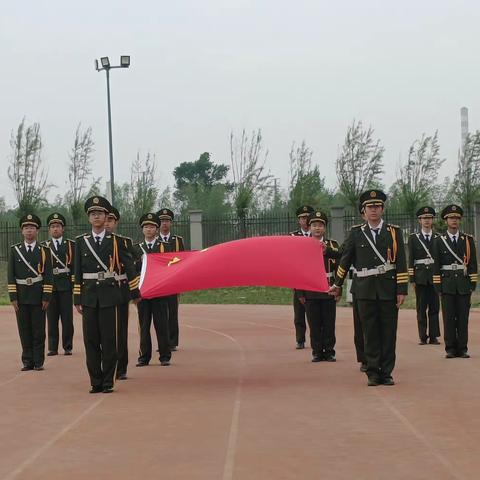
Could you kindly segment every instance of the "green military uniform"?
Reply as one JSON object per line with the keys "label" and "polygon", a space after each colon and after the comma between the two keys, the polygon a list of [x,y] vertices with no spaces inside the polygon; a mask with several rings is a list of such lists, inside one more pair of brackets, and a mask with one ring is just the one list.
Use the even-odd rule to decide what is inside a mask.
{"label": "green military uniform", "polygon": [[[120,264],[121,269],[119,274],[116,278],[121,291],[121,302],[117,307],[117,317],[118,321],[117,338],[117,354],[118,358],[116,375],[117,379],[126,379],[128,363],[128,334],[129,312],[129,307],[131,296],[128,280],[124,265]],[[123,243],[125,248],[130,254],[136,263],[137,258],[132,239],[128,237],[117,235]],[[113,205],[109,214],[116,221],[120,221],[120,213]]]}
{"label": "green military uniform", "polygon": [[[296,336],[297,349],[302,349],[304,348],[306,333],[306,315],[305,306],[300,301],[298,292],[294,289],[293,296],[294,324]],[[299,207],[296,212],[297,218],[306,217],[314,213],[314,208],[308,205],[304,205]],[[292,236],[299,236],[310,237],[310,231],[303,231],[302,228],[289,233]]]}
{"label": "green military uniform", "polygon": [[[170,345],[174,350],[179,344],[179,325],[178,320],[179,298],[178,294],[167,296],[168,302],[169,325]],[[176,252],[185,250],[184,242],[182,237],[178,235],[173,235],[169,232],[168,236],[160,234],[160,240],[168,244],[167,252]],[[170,209],[165,208],[156,213],[158,214],[160,220],[167,219],[173,221],[174,215]]]}
{"label": "green military uniform", "polygon": [[[158,345],[159,359],[162,365],[168,365],[171,359],[171,338],[169,332],[169,297],[160,297],[149,299],[142,299],[138,305],[139,326],[140,334],[140,346],[137,366],[144,366],[148,365],[152,357],[151,324],[153,320]],[[143,255],[148,255],[154,253],[164,253],[169,251],[169,244],[162,241],[158,238],[149,243],[143,241],[135,246],[137,259]],[[140,226],[142,227],[149,224],[159,226],[159,221],[158,216],[154,213],[146,213],[140,219]],[[141,270],[141,260],[137,264],[137,268]]]}
{"label": "green military uniform", "polygon": [[[52,278],[52,267],[50,249],[36,242],[34,246],[27,246],[24,242],[12,245],[9,253],[8,264],[8,289],[10,301],[18,303],[18,308],[16,312],[17,324],[22,347],[22,354],[23,370],[43,370],[45,351],[45,311],[42,307],[42,302],[48,302],[51,298],[53,289]],[[27,214],[20,221],[20,227],[32,225],[38,229],[41,225],[40,219],[36,215]]]}
{"label": "green military uniform", "polygon": [[[369,385],[376,385],[380,383],[393,384],[391,376],[395,363],[396,336],[398,316],[397,295],[406,295],[408,291],[408,273],[402,232],[400,228],[382,221],[380,228],[371,229],[367,223],[352,228],[342,248],[342,253],[334,285],[341,288],[351,264],[355,269],[352,290],[355,298],[364,334],[365,346],[365,356],[367,364],[367,375],[369,379]],[[383,206],[386,199],[385,194],[378,190],[370,190],[361,195],[360,204],[363,208],[370,204]]]}
{"label": "green military uniform", "polygon": [[[48,352],[50,356],[58,352],[59,338],[59,319],[62,324],[62,346],[66,355],[70,355],[73,348],[74,323],[73,322],[73,287],[74,277],[73,273],[74,261],[75,241],[61,238],[61,242],[52,238],[44,242],[45,246],[49,247],[51,252],[53,272],[53,293],[47,309]],[[59,213],[53,213],[46,219],[49,226],[53,223],[59,223],[65,227],[66,223],[65,217]]]}
{"label": "green military uniform", "polygon": [[[324,360],[332,362],[336,360],[335,355],[335,345],[336,341],[335,334],[336,306],[335,298],[327,293],[311,291],[298,291],[299,297],[305,298],[305,308],[310,331],[310,341],[313,357],[312,361],[316,362]],[[329,285],[333,285],[337,264],[337,260],[340,256],[339,244],[336,240],[326,239],[324,237],[323,241],[325,246],[324,255],[324,265]],[[326,226],[328,222],[326,214],[319,211],[312,214],[309,218],[309,225],[317,221],[321,221]]]}
{"label": "green military uniform", "polygon": [[[123,270],[127,277],[131,298],[139,298],[139,277],[136,272],[132,256],[128,251],[122,238],[112,233],[108,233],[104,230],[101,234],[88,233],[78,236],[76,241],[75,266],[74,305],[82,305],[83,331],[87,365],[93,392],[101,391],[108,392],[112,390],[115,378],[117,365],[117,346],[118,312],[117,308],[122,302],[122,292],[117,279]],[[85,210],[88,214],[94,210],[104,211],[107,215],[111,207],[108,201],[101,197],[90,197],[85,204]]]}
{"label": "green military uniform", "polygon": [[[435,261],[433,281],[436,290],[441,296],[444,330],[445,348],[447,358],[459,357],[468,358],[468,324],[471,298],[471,294],[475,289],[478,281],[476,249],[473,237],[458,230],[455,235],[447,233],[437,237],[434,241],[432,254]],[[441,215],[444,220],[450,217],[463,217],[463,211],[460,206],[452,204],[444,208]]]}
{"label": "green military uniform", "polygon": [[[409,276],[410,282],[415,285],[417,320],[420,343],[425,344],[430,337],[430,343],[438,344],[437,336],[440,337],[439,320],[439,299],[433,285],[433,266],[434,262],[431,251],[433,243],[438,235],[432,231],[425,235],[422,231],[409,235],[408,246],[409,257],[408,266]],[[417,218],[428,217],[433,218],[435,215],[435,210],[431,207],[426,206],[420,208],[417,212]]]}

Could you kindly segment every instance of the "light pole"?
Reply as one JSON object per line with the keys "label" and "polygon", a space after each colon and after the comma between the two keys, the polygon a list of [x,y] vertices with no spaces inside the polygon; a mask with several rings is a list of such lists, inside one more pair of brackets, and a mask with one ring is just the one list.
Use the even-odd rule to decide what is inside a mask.
{"label": "light pole", "polygon": [[107,90],[108,125],[109,145],[110,173],[110,193],[112,206],[114,203],[114,178],[113,155],[112,132],[111,111],[110,88],[110,70],[114,68],[128,68],[130,65],[130,56],[120,56],[120,65],[115,66],[111,65],[108,57],[100,57],[100,65],[98,60],[95,60],[95,67],[98,72],[103,70],[106,72]]}

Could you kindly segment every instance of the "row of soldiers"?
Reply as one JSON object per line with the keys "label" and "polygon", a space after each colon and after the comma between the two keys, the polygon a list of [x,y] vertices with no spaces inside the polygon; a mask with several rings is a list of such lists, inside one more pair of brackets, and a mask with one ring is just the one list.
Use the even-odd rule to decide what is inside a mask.
{"label": "row of soldiers", "polygon": [[460,227],[463,211],[459,205],[451,204],[442,209],[441,216],[447,225],[445,234],[433,232],[433,223],[436,213],[433,207],[425,206],[416,211],[420,230],[408,237],[408,260],[406,255],[402,229],[383,220],[386,197],[384,192],[374,189],[362,193],[359,199],[359,210],[364,222],[353,226],[346,240],[340,247],[336,241],[325,237],[328,219],[324,213],[306,205],[297,210],[300,229],[290,234],[314,238],[322,243],[324,251],[324,265],[330,287],[328,294],[295,290],[293,301],[297,349],[305,348],[306,316],[310,331],[313,362],[335,362],[335,303],[341,297],[343,285],[350,271],[354,275],[351,288],[354,323],[354,341],[360,370],[366,373],[369,386],[394,385],[392,374],[395,365],[398,312],[408,293],[408,282],[415,289],[417,318],[420,345],[440,343],[439,313],[441,300],[446,358],[468,358],[468,323],[472,292],[475,290],[478,279],[475,241],[472,236],[461,231]]}
{"label": "row of soldiers", "polygon": [[152,357],[151,325],[152,319],[156,332],[160,364],[167,367],[170,363],[171,352],[177,350],[179,339],[178,316],[178,295],[151,299],[140,299],[139,286],[143,255],[184,250],[183,238],[169,231],[175,214],[168,208],[142,215],[139,222],[144,238],[142,242],[134,244],[130,238],[116,234],[121,214],[105,198],[97,196],[87,199],[85,208],[92,231],[78,236],[75,241],[64,238],[65,218],[59,213],[52,213],[47,219],[50,239],[40,244],[37,239],[41,221],[35,214],[22,216],[20,223],[23,241],[11,247],[8,265],[8,290],[11,302],[15,309],[22,348],[22,371],[44,369],[46,316],[48,324],[48,356],[57,355],[59,346],[59,320],[62,325],[62,345],[66,356],[73,354],[73,304],[82,317],[83,335],[92,393],[113,391],[115,379],[126,380],[128,360],[128,327],[129,305],[131,300],[138,305],[140,344],[137,367],[148,365]]}

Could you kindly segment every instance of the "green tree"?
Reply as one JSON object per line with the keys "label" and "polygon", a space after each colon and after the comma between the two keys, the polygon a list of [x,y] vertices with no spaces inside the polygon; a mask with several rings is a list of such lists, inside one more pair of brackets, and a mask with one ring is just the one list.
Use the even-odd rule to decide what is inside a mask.
{"label": "green tree", "polygon": [[290,175],[289,206],[290,210],[294,211],[300,206],[306,204],[311,205],[315,208],[320,208],[328,211],[331,205],[333,197],[333,192],[328,189],[325,184],[325,178],[321,176],[318,165],[312,166],[312,160],[313,152],[303,140],[301,145],[297,146],[293,143],[289,154],[290,160]]}
{"label": "green tree", "polygon": [[11,149],[10,164],[7,171],[8,176],[13,188],[18,204],[18,216],[32,211],[45,204],[48,192],[52,185],[48,183],[48,172],[44,169],[42,153],[43,145],[40,129],[40,123],[35,123],[27,126],[23,118],[16,131],[11,133],[10,145]]}
{"label": "green tree", "polygon": [[413,218],[418,208],[424,204],[431,203],[435,192],[438,188],[437,181],[439,169],[445,160],[440,158],[440,149],[438,141],[438,134],[437,132],[432,136],[426,136],[423,134],[421,138],[414,141],[410,147],[407,160],[405,164],[400,165],[395,184],[391,189],[391,193],[399,208]]}
{"label": "green tree", "polygon": [[344,143],[336,161],[336,172],[339,190],[348,205],[357,211],[359,197],[362,192],[370,188],[380,187],[380,176],[383,172],[383,159],[384,149],[379,140],[374,140],[374,131],[372,127],[364,128],[361,121],[357,122],[354,120],[347,130]]}
{"label": "green tree", "polygon": [[207,215],[218,215],[224,213],[229,210],[228,200],[228,196],[232,189],[232,185],[226,179],[228,173],[229,167],[223,164],[218,165],[212,162],[210,153],[204,151],[196,161],[192,162],[182,162],[179,166],[174,169],[175,187],[174,198],[183,212],[193,209],[200,209]]}

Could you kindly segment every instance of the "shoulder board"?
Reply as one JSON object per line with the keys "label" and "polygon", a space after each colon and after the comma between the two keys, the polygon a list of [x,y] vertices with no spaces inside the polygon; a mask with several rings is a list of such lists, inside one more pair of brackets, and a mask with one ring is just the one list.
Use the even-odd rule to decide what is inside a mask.
{"label": "shoulder board", "polygon": [[11,245],[11,248],[17,247],[21,246],[22,242],[18,242],[18,243]]}
{"label": "shoulder board", "polygon": [[418,233],[414,232],[410,234],[409,237],[415,237],[418,235],[416,234]]}
{"label": "shoulder board", "polygon": [[392,227],[398,229],[402,228],[400,226],[388,223],[385,225],[388,227]]}
{"label": "shoulder board", "polygon": [[172,235],[171,238],[174,239],[176,238],[183,239],[183,237],[179,235]]}
{"label": "shoulder board", "polygon": [[66,241],[68,242],[75,243],[75,241],[71,239],[68,239],[67,237]]}
{"label": "shoulder board", "polygon": [[91,237],[90,236],[90,235],[86,233],[82,233],[84,234],[81,234],[75,237],[76,239],[80,239],[84,237],[87,238]]}
{"label": "shoulder board", "polygon": [[473,239],[475,237],[471,234],[465,233],[462,234],[465,235],[467,237],[469,237]]}
{"label": "shoulder board", "polygon": [[48,246],[49,240],[47,240],[39,242],[40,245],[44,246]]}
{"label": "shoulder board", "polygon": [[42,244],[40,244],[41,249],[42,248],[46,248],[44,249],[50,250],[50,247],[46,245]]}
{"label": "shoulder board", "polygon": [[367,224],[363,223],[360,223],[362,224],[353,225],[351,228],[352,229],[354,229],[362,227]]}
{"label": "shoulder board", "polygon": [[325,239],[325,242],[330,242],[330,243],[338,245],[338,242],[336,240],[332,239]]}

